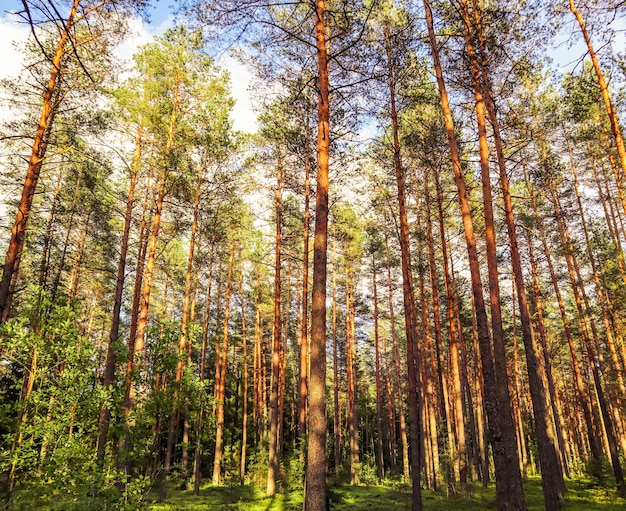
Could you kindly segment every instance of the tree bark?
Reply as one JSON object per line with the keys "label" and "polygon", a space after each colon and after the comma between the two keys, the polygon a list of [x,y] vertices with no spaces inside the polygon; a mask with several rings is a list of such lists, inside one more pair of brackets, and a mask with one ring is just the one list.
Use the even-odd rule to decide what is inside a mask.
{"label": "tree bark", "polygon": [[617,114],[613,106],[605,79],[592,43],[583,18],[575,4],[574,0],[569,0],[569,6],[570,10],[575,17],[579,25],[586,44],[598,82],[601,94],[613,134],[615,144],[618,154],[623,172],[626,173],[626,151],[620,129]]}
{"label": "tree bark", "polygon": [[334,442],[334,466],[336,475],[340,472],[342,457],[341,453],[342,439],[342,434],[340,408],[340,398],[339,394],[340,390],[339,375],[338,345],[337,340],[337,278],[338,266],[336,244],[336,236],[333,241],[333,269],[332,292],[332,329],[333,351],[333,381],[334,415],[333,420]]}
{"label": "tree bark", "polygon": [[326,482],[326,444],[327,432],[326,409],[326,294],[327,260],[328,192],[329,146],[330,140],[329,77],[326,29],[325,19],[326,13],[325,0],[315,0],[315,35],[317,52],[318,110],[317,165],[317,180],[314,249],[311,325],[311,342],[309,396],[309,435],[306,471],[305,511],[329,511]]}
{"label": "tree bark", "polygon": [[411,454],[412,498],[412,511],[422,511],[422,506],[420,480],[420,435],[421,429],[419,396],[421,391],[416,361],[417,349],[417,319],[411,263],[410,241],[406,201],[405,178],[401,160],[401,152],[395,96],[395,82],[392,59],[392,50],[387,26],[385,34],[385,41],[387,61],[387,73],[389,92],[389,102],[393,136],[393,156],[396,179],[400,226],[400,241],[403,282],[403,294],[405,313],[405,323],[407,342],[407,367],[410,423]]}
{"label": "tree bark", "polygon": [[360,477],[359,458],[359,438],[356,378],[356,352],[354,306],[354,277],[352,269],[352,262],[346,262],[345,288],[346,310],[346,369],[347,391],[348,434],[350,471],[350,485],[358,485]]}
{"label": "tree bark", "polygon": [[[515,442],[514,426],[510,408],[510,400],[508,396],[508,379],[504,363],[503,344],[495,346],[493,355],[482,286],[476,243],[468,196],[464,180],[453,120],[444,80],[436,42],[431,10],[428,0],[424,0],[431,49],[442,106],[447,137],[451,153],[452,165],[457,186],[470,267],[472,290],[482,364],[486,408],[489,421],[489,435],[493,450],[496,476],[496,492],[497,506],[500,511],[527,510],[523,492]],[[477,106],[482,105],[477,96]],[[497,371],[493,366],[497,359]]]}
{"label": "tree bark", "polygon": [[[303,239],[303,260],[301,325],[300,342],[300,365],[299,388],[298,393],[299,401],[298,430],[301,443],[305,441],[306,437],[307,397],[308,365],[308,312],[309,250],[310,210],[310,168],[309,139],[308,122],[305,140],[305,184],[304,193],[305,197],[304,206]],[[302,454],[304,454],[304,447],[302,444]]]}
{"label": "tree bark", "polygon": [[246,471],[246,454],[248,435],[247,436],[248,414],[248,386],[249,388],[248,373],[247,334],[245,315],[245,299],[243,283],[243,272],[242,270],[240,284],[241,310],[242,333],[243,383],[243,394],[242,398],[243,402],[242,427],[242,439],[240,459],[240,484],[244,486]]}
{"label": "tree bark", "polygon": [[212,237],[209,260],[209,272],[207,282],[207,288],[205,312],[202,337],[202,346],[200,358],[199,376],[199,380],[201,384],[200,403],[200,407],[197,414],[196,427],[196,443],[194,451],[193,484],[193,489],[194,495],[199,495],[201,476],[202,433],[204,426],[205,405],[204,403],[205,389],[204,385],[206,368],[206,362],[210,322],[211,296],[215,247],[215,236]]}
{"label": "tree bark", "polygon": [[377,473],[379,481],[383,482],[384,476],[383,441],[382,435],[383,431],[382,424],[381,378],[379,336],[378,312],[377,277],[375,256],[372,253],[372,267],[373,275],[372,279],[373,285],[374,317],[375,353],[375,371],[376,393],[376,420],[377,430],[376,434],[377,448]]}
{"label": "tree bark", "polygon": [[395,380],[397,392],[398,411],[403,463],[403,479],[405,484],[409,485],[410,473],[410,466],[406,422],[404,410],[403,385],[403,380],[401,376],[400,361],[396,331],[395,326],[395,319],[393,299],[393,289],[391,271],[391,265],[387,235],[385,235],[385,248],[387,268],[388,294],[389,303],[390,325],[392,339],[395,375]]}
{"label": "tree bark", "polygon": [[[545,386],[545,373],[538,354],[538,348],[532,325],[526,294],[518,241],[503,144],[486,62],[486,55],[483,55],[481,63],[482,84],[485,91],[485,105],[493,131],[499,172],[501,191],[504,207],[515,286],[517,293],[529,383],[542,479],[542,486],[546,511],[558,511],[562,504],[566,488],[563,478],[563,469],[557,454],[554,428],[549,411]],[[483,41],[482,27],[478,26],[479,40]],[[486,44],[482,42],[484,54]],[[495,245],[493,254],[495,258]]]}
{"label": "tree bark", "polygon": [[225,297],[223,329],[223,333],[220,368],[218,381],[216,398],[217,408],[216,413],[217,417],[214,461],[212,481],[215,486],[221,483],[221,469],[223,454],[223,441],[225,414],[225,399],[227,364],[227,358],[229,331],[229,321],[230,301],[232,278],[234,262],[234,242],[231,241]]}
{"label": "tree bark", "polygon": [[70,39],[70,34],[74,29],[77,10],[82,0],[73,0],[67,19],[61,22],[62,27],[58,27],[60,34],[52,59],[52,66],[49,77],[44,90],[41,113],[32,146],[25,179],[20,200],[11,232],[0,283],[0,322],[6,321],[9,317],[11,284],[17,275],[24,243],[28,219],[31,211],[34,196],[48,145],[48,139],[59,103],[54,101],[54,96],[57,91],[62,74],[62,61],[66,53],[66,47]]}
{"label": "tree bark", "polygon": [[446,292],[449,335],[450,367],[453,385],[453,396],[457,442],[457,451],[461,492],[464,497],[469,496],[467,483],[468,475],[467,450],[466,451],[467,438],[465,424],[459,355],[459,345],[454,303],[454,294],[448,261],[448,256],[443,207],[442,192],[439,180],[438,170],[435,166],[433,170],[436,191],[440,244],[441,244],[445,286]]}
{"label": "tree bark", "polygon": [[[143,143],[143,127],[139,123],[137,133],[134,156],[131,166],[131,172],[124,219],[124,224],[119,257],[114,298],[114,304],[105,365],[103,385],[107,392],[111,392],[115,376],[115,368],[117,360],[117,348],[115,344],[119,336],[120,317],[124,287],[126,262],[129,242],[135,191]],[[106,402],[100,409],[98,423],[97,460],[102,463],[104,459],[109,426],[110,422],[111,412]]]}
{"label": "tree bark", "polygon": [[276,492],[276,481],[279,473],[278,456],[279,430],[279,385],[281,338],[281,244],[282,222],[282,161],[279,153],[277,167],[277,183],[275,195],[275,258],[273,336],[273,344],[271,360],[270,421],[269,453],[266,494],[269,497],[274,496]]}

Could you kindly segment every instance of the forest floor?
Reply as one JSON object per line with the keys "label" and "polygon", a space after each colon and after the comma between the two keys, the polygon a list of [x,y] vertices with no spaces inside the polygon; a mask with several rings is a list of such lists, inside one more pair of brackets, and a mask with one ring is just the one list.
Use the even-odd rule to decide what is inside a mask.
{"label": "forest floor", "polygon": [[[252,486],[226,486],[218,487],[206,486],[197,497],[186,491],[174,491],[166,501],[148,506],[151,511],[292,511],[300,511],[302,507],[302,492],[283,493],[271,498],[265,498],[261,492]],[[330,507],[332,511],[405,511],[410,509],[410,488],[406,486],[330,486]],[[626,500],[617,497],[615,489],[593,485],[587,480],[569,480],[567,484],[568,489],[563,511],[624,511],[626,507]],[[485,489],[481,486],[473,485],[469,499],[458,496],[446,496],[444,492],[422,491],[424,511],[486,511],[496,509],[495,500],[495,488],[491,486]],[[529,511],[539,511],[544,509],[540,478],[532,478],[525,483],[525,490]]]}

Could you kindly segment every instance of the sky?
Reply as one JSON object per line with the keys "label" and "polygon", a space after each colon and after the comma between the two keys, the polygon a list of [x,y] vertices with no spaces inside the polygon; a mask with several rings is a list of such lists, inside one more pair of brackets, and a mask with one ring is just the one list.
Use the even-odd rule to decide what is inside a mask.
{"label": "sky", "polygon": [[[25,25],[17,23],[16,17],[9,12],[18,10],[21,4],[20,0],[0,0],[0,47],[2,51],[2,66],[0,66],[0,79],[7,78],[17,78],[22,68],[22,56],[18,49],[27,40],[29,32]],[[231,115],[235,130],[251,133],[257,130],[256,116],[253,111],[251,96],[249,90],[252,77],[246,67],[228,55],[220,56],[217,63],[229,71],[231,79],[231,93],[236,103]],[[162,34],[167,28],[173,26],[174,20],[170,6],[173,0],[158,0],[149,7],[150,23],[134,17],[129,22],[133,35],[119,45],[117,53],[121,58],[129,61],[137,47],[150,42],[154,35]]]}

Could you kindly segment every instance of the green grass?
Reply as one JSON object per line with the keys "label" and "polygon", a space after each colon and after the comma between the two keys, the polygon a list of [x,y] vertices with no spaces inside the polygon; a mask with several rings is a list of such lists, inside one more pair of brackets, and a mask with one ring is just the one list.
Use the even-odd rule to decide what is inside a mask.
{"label": "green grass", "polygon": [[[201,495],[196,497],[185,491],[174,491],[164,503],[155,503],[148,507],[151,511],[294,511],[302,509],[302,495],[298,492],[277,495],[274,499],[265,498],[261,491],[251,486],[229,486],[215,487],[207,486],[201,491]],[[403,486],[343,486],[331,486],[329,495],[332,511],[406,511],[410,509],[410,488]],[[626,500],[617,497],[613,488],[593,487],[587,480],[567,481],[568,490],[563,508],[564,511],[624,511],[626,507]],[[422,496],[425,511],[481,511],[496,510],[494,486],[485,489],[478,485],[472,485],[470,497],[466,499],[456,496],[447,496],[443,493],[424,490]],[[531,479],[525,483],[525,494],[530,511],[540,511],[544,509],[540,479]]]}
{"label": "green grass", "polygon": [[[202,488],[199,497],[170,485],[168,497],[164,502],[157,502],[158,488],[154,486],[140,509],[152,511],[300,511],[302,507],[302,491],[277,494],[274,498],[266,498],[262,488],[251,485],[242,486],[233,484],[216,487],[208,485]],[[363,486],[331,485],[329,495],[332,511],[410,511],[410,488],[396,482],[385,486]],[[86,492],[76,488],[72,491],[44,491],[43,487],[20,488],[12,502],[10,510],[73,511],[98,511],[119,509],[109,495],[102,495],[96,499],[88,497]],[[562,511],[626,511],[626,501],[616,495],[615,489],[594,485],[588,480],[578,479],[567,482],[568,491]],[[425,511],[488,511],[496,509],[495,487],[485,488],[475,483],[470,489],[470,497],[466,499],[459,496],[448,496],[442,491],[436,492],[423,490],[422,498]],[[531,478],[525,484],[525,493],[529,511],[540,511],[544,510],[541,483],[538,478]]]}

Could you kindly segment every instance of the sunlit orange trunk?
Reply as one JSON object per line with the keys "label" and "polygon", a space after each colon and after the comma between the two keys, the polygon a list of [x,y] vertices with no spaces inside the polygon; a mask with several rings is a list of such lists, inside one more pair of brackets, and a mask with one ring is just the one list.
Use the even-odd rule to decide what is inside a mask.
{"label": "sunlit orange trunk", "polygon": [[60,78],[63,58],[66,54],[66,47],[69,42],[69,35],[74,29],[76,16],[81,0],[73,0],[67,20],[63,20],[59,30],[60,34],[51,62],[52,64],[49,78],[44,91],[40,116],[33,142],[26,175],[17,211],[12,229],[0,283],[0,322],[7,321],[9,313],[10,301],[9,297],[11,284],[19,269],[21,254],[23,249],[28,219],[31,211],[33,199],[48,146],[48,136],[52,127],[54,116],[59,105],[54,100]]}
{"label": "sunlit orange trunk", "polygon": [[[454,124],[438,52],[433,23],[432,14],[428,0],[424,0],[432,56],[441,100],[442,108],[460,206],[468,255],[478,339],[481,354],[485,404],[489,421],[489,435],[493,450],[496,469],[496,490],[499,510],[525,510],[526,506],[522,489],[518,463],[513,421],[511,412],[508,386],[503,351],[503,343],[498,343],[497,357],[493,355],[485,304],[472,216],[457,143]],[[482,104],[478,96],[476,102],[478,108]],[[493,235],[493,222],[489,228]],[[507,419],[506,426],[502,423],[503,419]],[[497,358],[497,370],[494,363]],[[494,325],[498,323],[491,318]]]}
{"label": "sunlit orange trunk", "polygon": [[240,458],[240,483],[242,486],[245,482],[246,466],[247,435],[248,413],[248,390],[249,386],[248,375],[248,362],[247,339],[247,334],[245,308],[245,299],[243,283],[243,272],[242,270],[240,284],[241,310],[242,334],[243,380],[243,394],[242,398],[243,402],[242,429],[242,440]]}
{"label": "sunlit orange trunk", "polygon": [[306,468],[305,511],[328,511],[326,479],[326,444],[327,432],[326,409],[326,301],[328,214],[328,182],[330,137],[329,78],[326,27],[325,21],[326,9],[324,0],[315,0],[315,36],[317,53],[318,127],[317,150],[317,182],[315,224],[311,324],[311,338],[309,394],[309,434],[307,464]]}
{"label": "sunlit orange trunk", "polygon": [[[190,351],[188,329],[192,286],[193,264],[196,237],[198,226],[199,206],[202,193],[203,167],[198,172],[197,184],[188,253],[182,316],[181,321],[181,334],[179,339],[178,362],[175,376],[174,403],[171,415],[162,476],[162,483],[160,487],[160,499],[166,499],[166,484],[171,466],[171,458],[181,414],[179,403],[180,385],[185,367],[189,361],[187,356]],[[188,437],[183,440],[182,466],[183,474],[188,469]],[[184,399],[188,404],[188,398]]]}
{"label": "sunlit orange trunk", "polygon": [[[206,302],[202,336],[202,345],[200,359],[199,375],[198,377],[201,384],[205,381],[206,361],[210,323],[211,294],[213,275],[213,270],[215,247],[214,236],[211,241],[211,246],[209,260],[209,269]],[[193,479],[194,491],[195,496],[199,494],[201,478],[201,473],[202,435],[204,425],[205,407],[201,406],[197,413],[196,442],[194,453]],[[205,396],[204,386],[202,386],[201,399]]]}
{"label": "sunlit orange trunk", "polygon": [[578,362],[574,340],[569,321],[553,264],[551,252],[548,246],[546,234],[540,217],[533,189],[526,175],[526,182],[530,192],[535,220],[538,229],[550,276],[555,293],[563,325],[564,331],[570,352],[575,385],[579,398],[579,403],[582,408],[583,415],[587,431],[589,446],[593,456],[597,461],[602,457],[601,448],[595,430],[590,405]]}
{"label": "sunlit orange trunk", "polygon": [[441,187],[439,182],[438,169],[433,167],[439,224],[439,234],[442,253],[444,280],[446,292],[449,335],[450,369],[452,378],[455,426],[456,430],[459,471],[459,476],[462,495],[467,497],[468,493],[467,481],[468,477],[468,467],[466,447],[467,438],[466,433],[459,355],[459,346],[454,303],[455,298],[448,260],[447,242],[446,238]]}
{"label": "sunlit orange trunk", "polygon": [[[484,92],[484,104],[493,132],[500,179],[500,184],[505,214],[515,287],[517,293],[528,376],[542,478],[544,501],[547,511],[556,511],[560,508],[564,498],[565,486],[563,478],[563,470],[558,455],[554,427],[548,406],[545,384],[545,372],[538,353],[538,348],[533,329],[526,294],[512,202],[506,164],[506,158],[494,101],[487,62],[487,46],[480,18],[480,12],[474,0],[474,20],[481,50],[480,67],[480,75]],[[476,88],[480,88],[480,80],[477,75]]]}
{"label": "sunlit orange trunk", "polygon": [[300,349],[300,367],[299,388],[298,392],[299,400],[299,412],[298,416],[299,424],[299,436],[302,442],[306,437],[307,392],[308,366],[308,313],[309,249],[310,211],[310,165],[309,142],[309,132],[307,128],[307,133],[305,139],[305,184],[304,193],[305,197],[304,204],[303,245],[303,270],[302,285]]}
{"label": "sunlit orange trunk", "polygon": [[359,462],[359,442],[356,371],[357,367],[356,352],[355,326],[354,281],[354,273],[351,267],[352,263],[348,261],[346,269],[345,284],[346,308],[346,368],[347,390],[348,434],[350,468],[350,484],[359,484],[360,477]]}
{"label": "sunlit orange trunk", "polygon": [[619,125],[619,121],[611,100],[607,85],[595,51],[589,35],[583,18],[575,4],[574,0],[569,0],[569,7],[576,19],[579,25],[587,47],[597,78],[599,87],[613,134],[615,144],[618,154],[623,172],[626,173],[626,150]]}

